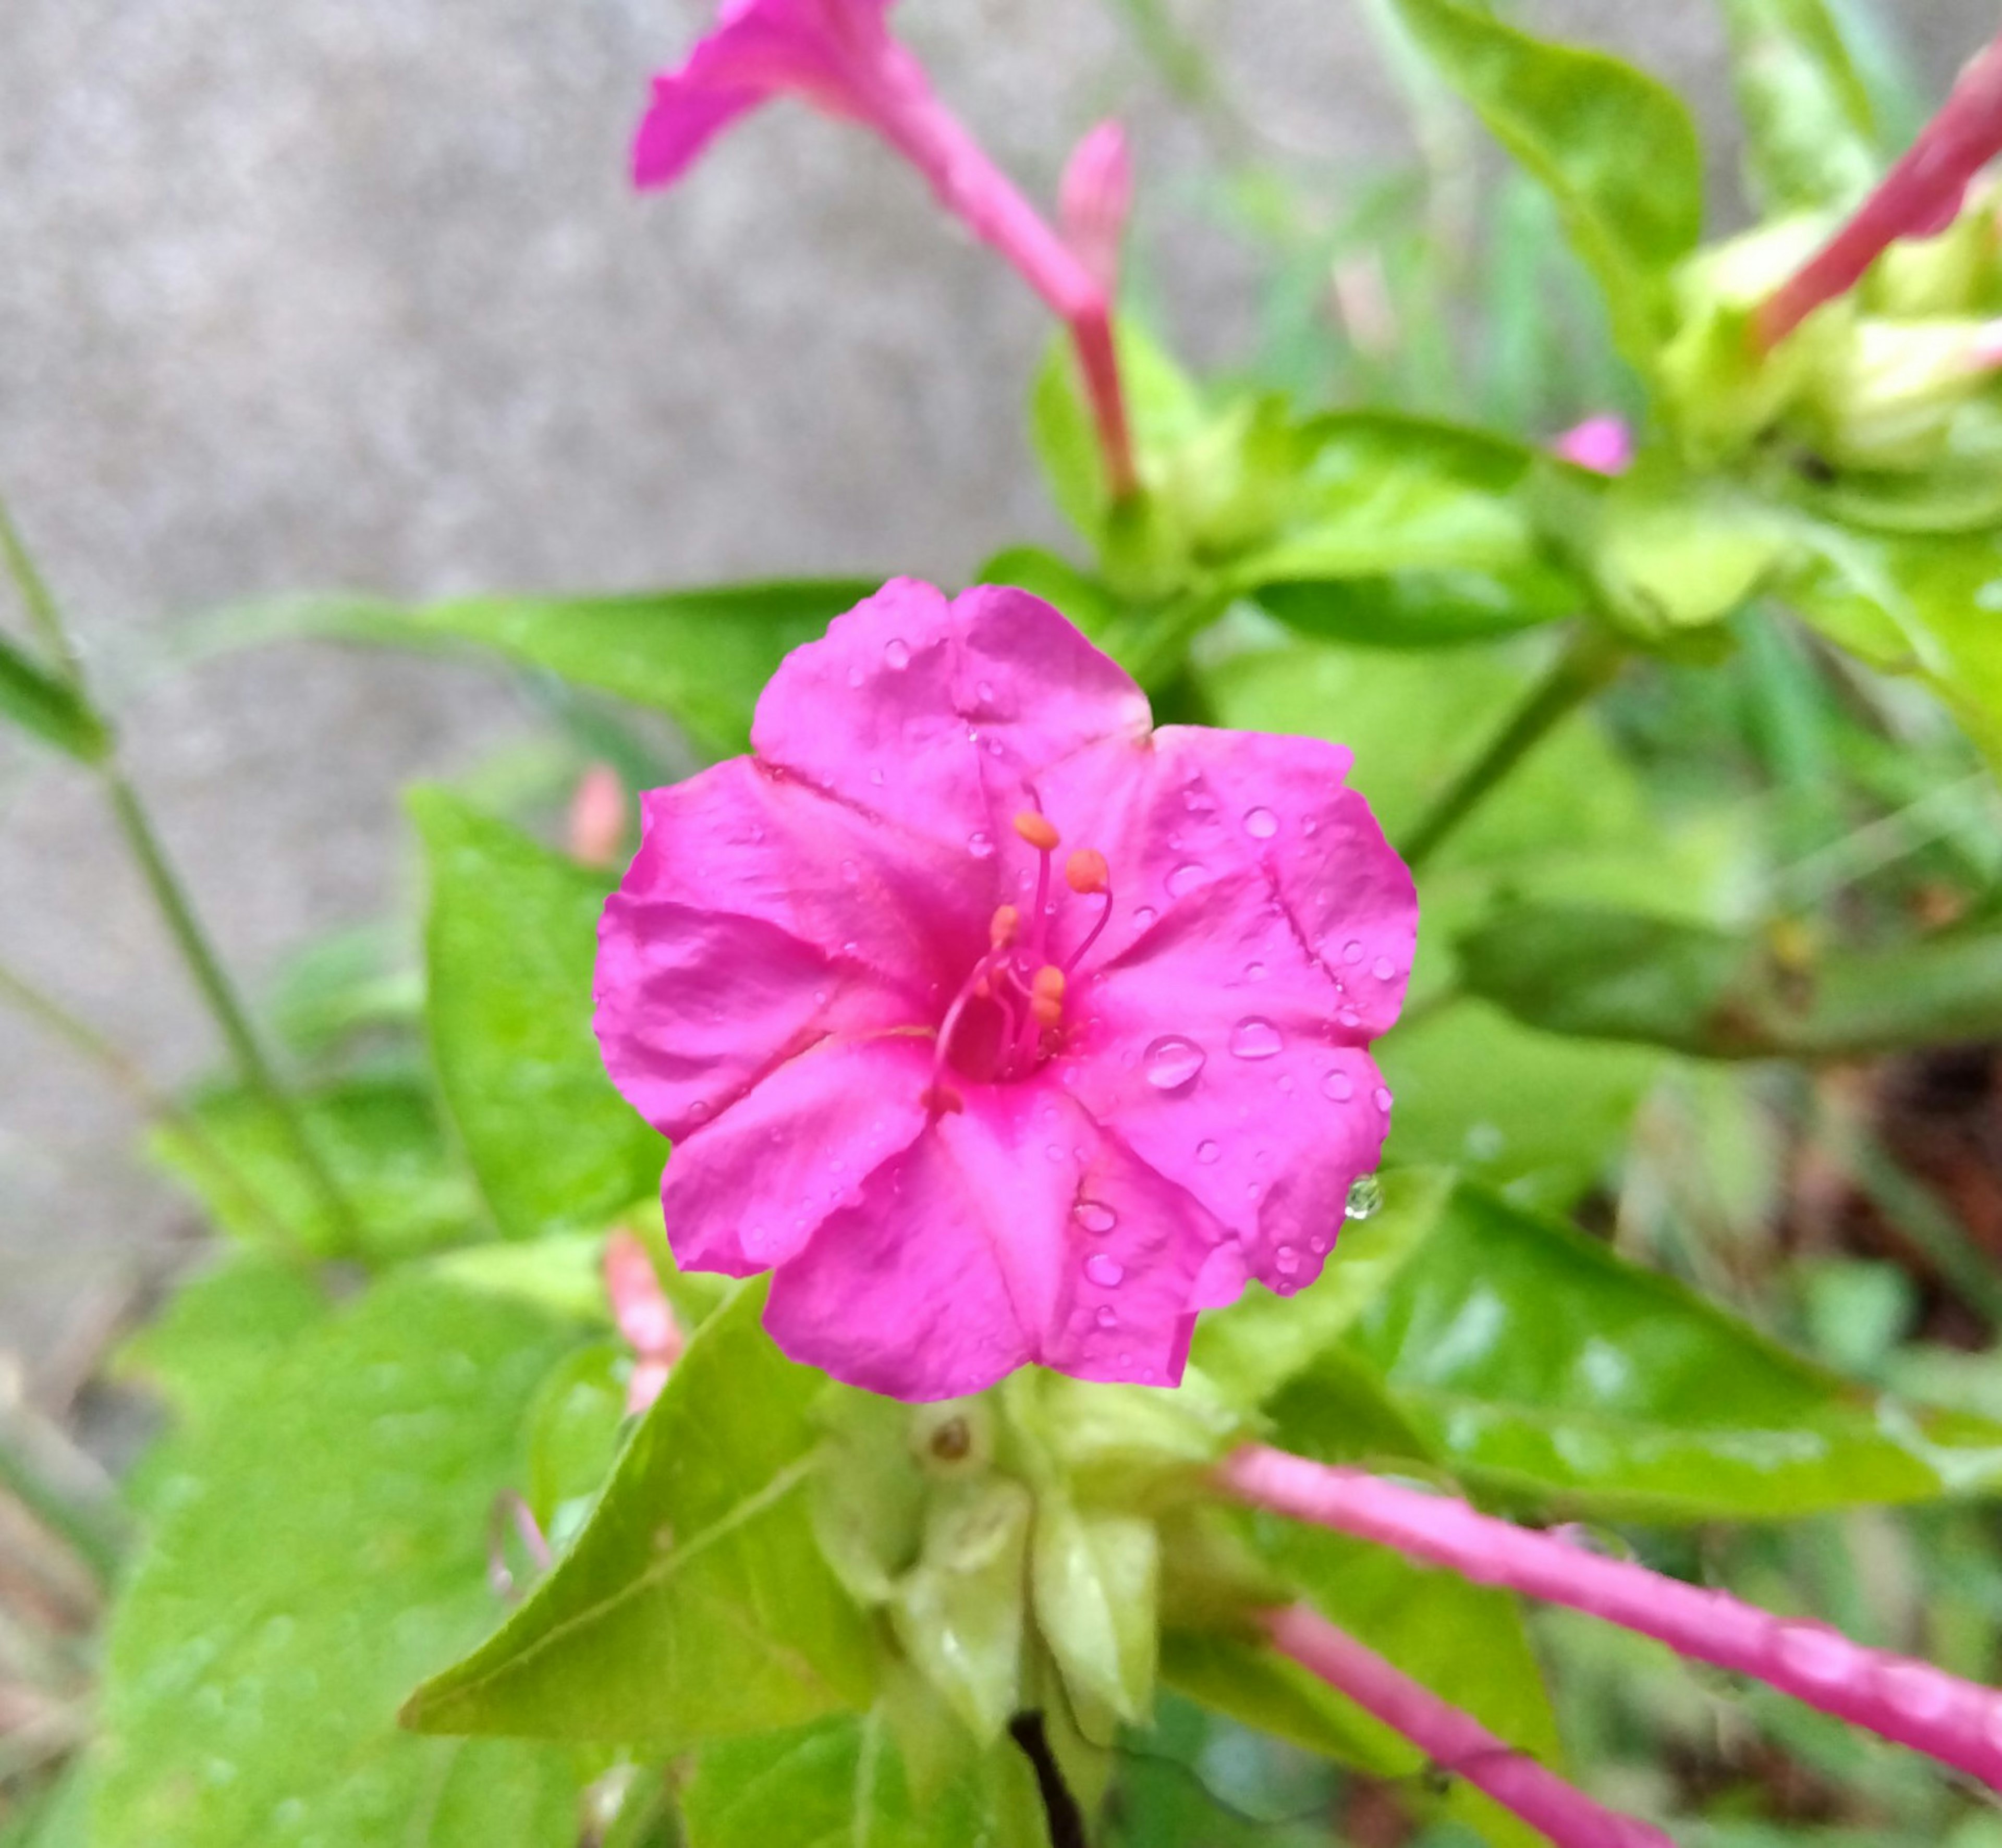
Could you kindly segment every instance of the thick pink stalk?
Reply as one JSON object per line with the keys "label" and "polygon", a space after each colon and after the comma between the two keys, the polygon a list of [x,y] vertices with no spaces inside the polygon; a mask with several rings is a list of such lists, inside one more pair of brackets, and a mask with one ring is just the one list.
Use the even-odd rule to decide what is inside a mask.
{"label": "thick pink stalk", "polygon": [[1927,1754],[2002,1790],[2002,1695],[1913,1659],[1861,1647],[1819,1623],[1782,1620],[1725,1594],[1666,1578],[1634,1564],[1599,1557],[1557,1537],[1484,1515],[1456,1499],[1400,1486],[1355,1469],[1326,1466],[1255,1445],[1236,1451],[1221,1470],[1222,1484],[1243,1501],[1393,1548],[1479,1581],[1578,1609],[1661,1641],[1683,1655],[1759,1679],[1810,1705]]}
{"label": "thick pink stalk", "polygon": [[1474,1717],[1449,1703],[1306,1606],[1298,1604],[1264,1613],[1262,1620],[1275,1648],[1418,1746],[1442,1770],[1463,1778],[1563,1848],[1674,1848],[1671,1838],[1651,1825],[1605,1808],[1531,1758],[1491,1734]]}
{"label": "thick pink stalk", "polygon": [[1815,309],[1852,288],[1886,247],[1899,237],[1936,235],[1953,221],[1969,181],[2002,149],[2002,37],[1997,37],[1967,66],[1944,106],[1921,132],[1912,148],[1828,243],[1763,305],[1755,331],[1762,349],[1769,349],[1790,334]]}

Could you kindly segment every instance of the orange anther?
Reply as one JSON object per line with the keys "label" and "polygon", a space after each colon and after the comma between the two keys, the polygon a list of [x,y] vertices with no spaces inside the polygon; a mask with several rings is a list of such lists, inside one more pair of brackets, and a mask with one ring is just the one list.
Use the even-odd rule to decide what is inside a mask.
{"label": "orange anther", "polygon": [[1030,1003],[1031,1014],[1041,1027],[1052,1028],[1059,1025],[1062,1016],[1062,1003],[1060,997],[1041,993],[1032,995]]}
{"label": "orange anther", "polygon": [[997,908],[990,922],[990,943],[992,948],[999,949],[1013,943],[1019,930],[1021,915],[1015,906],[1004,904]]}
{"label": "orange anther", "polygon": [[1087,849],[1072,853],[1066,863],[1065,879],[1072,891],[1082,894],[1103,893],[1109,886],[1109,867],[1104,856],[1097,850]]}
{"label": "orange anther", "polygon": [[1014,818],[1013,826],[1020,836],[1040,852],[1052,852],[1060,843],[1061,837],[1056,828],[1041,814],[1034,811],[1024,811]]}
{"label": "orange anther", "polygon": [[920,1103],[933,1117],[963,1112],[964,1101],[957,1092],[943,1085],[935,1085],[926,1088],[920,1094]]}
{"label": "orange anther", "polygon": [[1065,992],[1066,980],[1063,970],[1055,966],[1046,964],[1036,971],[1031,979],[1031,988],[1033,996],[1060,1002]]}

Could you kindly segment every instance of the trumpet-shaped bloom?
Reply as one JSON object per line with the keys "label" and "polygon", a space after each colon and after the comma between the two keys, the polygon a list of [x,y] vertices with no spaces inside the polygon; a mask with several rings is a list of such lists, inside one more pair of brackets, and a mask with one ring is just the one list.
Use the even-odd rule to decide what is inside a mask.
{"label": "trumpet-shaped bloom", "polygon": [[1052,607],[1018,590],[981,587],[957,598],[897,581],[786,660],[759,702],[751,755],[644,798],[644,841],[602,923],[596,1025],[609,1071],[630,1101],[676,1144],[662,1186],[668,1232],[681,1264],[737,1275],[773,1272],[766,1325],[787,1353],[857,1385],[915,1400],[971,1393],[1032,1362],[1093,1380],[1177,1381],[1198,1311],[1233,1300],[1251,1277],[1288,1293],[1316,1276],[1341,1226],[1350,1184],[1375,1166],[1391,1101],[1366,1048],[1397,1015],[1414,942],[1413,884],[1346,776],[1348,753],[1316,740],[1152,724],[1142,691]]}

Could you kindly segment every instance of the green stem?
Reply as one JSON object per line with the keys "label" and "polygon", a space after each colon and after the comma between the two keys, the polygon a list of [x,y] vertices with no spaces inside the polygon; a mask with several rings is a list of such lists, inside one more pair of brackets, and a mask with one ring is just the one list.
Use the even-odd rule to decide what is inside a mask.
{"label": "green stem", "polygon": [[[194,982],[224,1037],[243,1083],[263,1100],[346,1243],[358,1242],[358,1228],[354,1212],[312,1139],[296,1102],[281,1081],[149,819],[113,747],[96,766],[105,785],[118,825]],[[41,632],[69,685],[110,734],[110,727],[90,699],[82,665],[57,605],[3,504],[0,502],[0,551],[37,628]]]}
{"label": "green stem", "polygon": [[155,1086],[137,1062],[91,1026],[19,974],[0,963],[0,1001],[6,1001],[93,1064],[148,1117],[171,1129],[208,1170],[215,1181],[235,1195],[253,1216],[261,1220],[278,1242],[302,1257],[308,1256],[295,1229],[277,1215],[217,1145],[198,1120]]}
{"label": "green stem", "polygon": [[108,1491],[101,1493],[66,1479],[72,1472],[60,1468],[47,1453],[50,1447],[19,1410],[0,1402],[0,1489],[11,1495],[49,1532],[67,1545],[101,1588],[110,1585],[118,1569],[124,1537],[122,1519]]}
{"label": "green stem", "polygon": [[1419,869],[1517,765],[1564,720],[1613,679],[1627,657],[1620,641],[1587,620],[1579,627],[1565,648],[1485,748],[1436,800],[1400,846],[1403,857],[1414,872]]}

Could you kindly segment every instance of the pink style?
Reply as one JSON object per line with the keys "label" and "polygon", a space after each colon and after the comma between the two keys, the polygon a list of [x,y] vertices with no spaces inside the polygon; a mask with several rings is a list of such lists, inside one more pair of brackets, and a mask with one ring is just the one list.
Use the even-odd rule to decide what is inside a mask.
{"label": "pink style", "polygon": [[1121,497],[1135,486],[1129,436],[1110,330],[1110,285],[1044,219],[939,100],[919,61],[887,30],[888,0],[724,0],[715,26],[679,68],[654,78],[652,101],[635,138],[633,176],[640,187],[664,187],[678,180],[717,134],[770,99],[796,94],[827,114],[870,126],[926,178],[940,202],[979,238],[1004,256],[1072,332],[1097,420],[1111,493]]}
{"label": "pink style", "polygon": [[856,1385],[916,1401],[975,1392],[1031,1362],[1093,1380],[1177,1382],[1198,1312],[1234,1300],[1250,1277],[1288,1294],[1317,1276],[1341,1225],[1350,1184],[1375,1166],[1392,1101],[1366,1049],[1397,1018],[1414,944],[1413,882],[1346,776],[1349,753],[1318,741],[1152,724],[1141,689],[1052,606],[1013,588],[977,588],[951,601],[926,584],[895,581],[786,660],[759,702],[751,755],[644,798],[644,842],[602,922],[596,1024],[609,1069],[629,1100],[677,1145],[662,1189],[675,1255],[688,1268],[773,1277],[766,1324],[787,1354]]}

